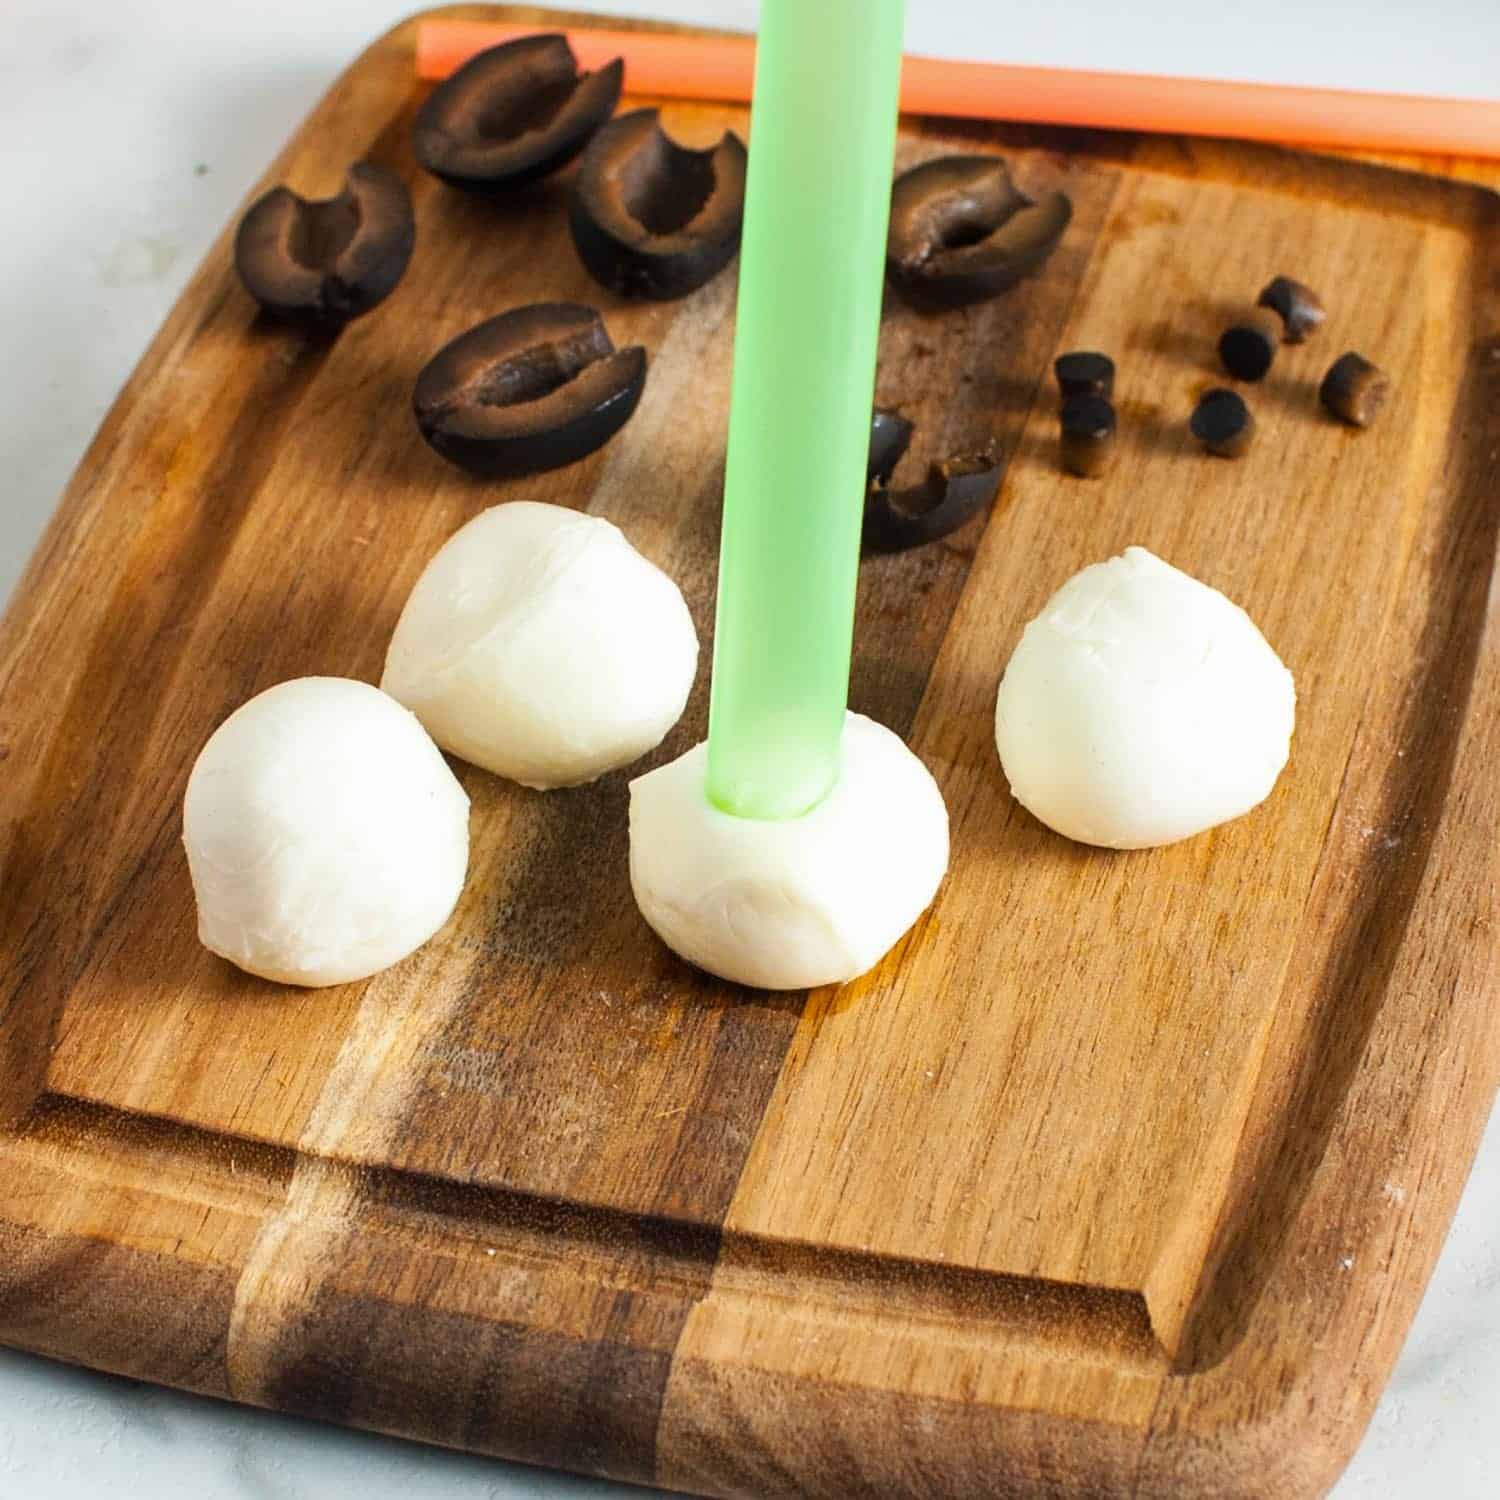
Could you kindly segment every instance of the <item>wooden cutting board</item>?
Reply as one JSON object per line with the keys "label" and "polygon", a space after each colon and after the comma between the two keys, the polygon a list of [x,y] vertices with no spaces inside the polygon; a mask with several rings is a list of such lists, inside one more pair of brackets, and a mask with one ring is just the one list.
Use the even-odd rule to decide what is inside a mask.
{"label": "wooden cutting board", "polygon": [[[918,421],[909,468],[996,436],[1009,463],[994,515],[940,544],[864,563],[852,703],[908,736],[941,783],[953,817],[954,867],[935,909],[872,976],[840,990],[777,997],[711,982],[658,946],[633,909],[625,865],[626,775],[543,796],[460,767],[474,805],[471,880],[454,920],[417,956],[368,983],[308,994],[253,981],[200,950],[180,840],[180,793],[196,750],[227,711],[271,682],[314,671],[376,678],[400,603],[427,557],[461,522],[499,499],[548,499],[607,515],[680,580],[708,643],[733,316],[732,274],[679,304],[629,306],[595,288],[570,251],[558,184],[495,207],[468,201],[418,172],[411,155],[413,23],[367,51],[298,133],[264,180],[327,193],[357,157],[387,163],[413,188],[420,246],[396,296],[329,344],[260,321],[219,241],[103,424],[0,630],[0,1340],[132,1376],[427,1440],[716,1495],[1314,1495],[1357,1442],[1432,1267],[1500,1076],[1500,1015],[1493,993],[1500,673],[1490,602],[1500,515],[1500,200],[1475,186],[1251,147],[909,122],[903,164],[951,149],[1004,148],[1024,186],[1068,190],[1076,222],[1044,274],[987,306],[932,317],[889,303],[878,393]],[[1298,677],[1300,718],[1290,771],[1256,814],[1180,846],[1124,856],[1065,843],[1013,805],[992,746],[993,690],[1022,624],[1070,572],[1139,542],[1242,601]],[[407,411],[415,373],[447,337],[510,305],[559,296],[599,304],[618,342],[644,342],[653,359],[643,406],[615,442],[572,470],[504,486],[468,480],[424,448]],[[1251,393],[1261,437],[1242,463],[1206,459],[1185,431],[1224,320],[1282,270],[1325,291],[1330,324]],[[1122,452],[1098,483],[1058,475],[1050,359],[1080,345],[1118,358]],[[1319,414],[1316,380],[1350,346],[1393,373],[1393,401],[1369,432],[1344,431]],[[701,141],[745,111],[676,105],[672,128]],[[704,733],[703,684],[653,764]]]}

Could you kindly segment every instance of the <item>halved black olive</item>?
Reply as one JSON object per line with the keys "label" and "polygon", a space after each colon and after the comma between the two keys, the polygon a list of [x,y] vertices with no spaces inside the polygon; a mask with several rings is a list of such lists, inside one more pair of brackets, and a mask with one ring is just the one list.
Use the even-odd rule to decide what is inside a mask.
{"label": "halved black olive", "polygon": [[878,487],[867,496],[863,527],[863,546],[868,552],[896,552],[931,542],[951,533],[985,509],[997,493],[1004,464],[993,445],[980,454],[952,458],[932,464],[925,484],[900,492]]}
{"label": "halved black olive", "polygon": [[909,447],[914,430],[914,424],[898,412],[877,407],[873,413],[867,475],[867,484],[888,485],[895,469]]}
{"label": "halved black olive", "polygon": [[673,142],[660,127],[658,111],[652,107],[619,117],[598,134],[584,154],[570,195],[569,220],[575,246],[587,270],[605,287],[621,296],[663,300],[683,296],[706,283],[729,263],[738,249],[743,216],[747,153],[739,137],[727,131],[715,148],[695,151]]}
{"label": "halved black olive", "polygon": [[915,300],[941,306],[957,306],[992,298],[1041,266],[1055,248],[1072,217],[1071,200],[1058,191],[1035,201],[1015,187],[1004,161],[996,157],[952,155],[925,162],[897,177],[893,192],[887,261],[890,278]]}
{"label": "halved black olive", "polygon": [[281,185],[252,204],[237,228],[234,256],[237,271],[247,290],[269,313],[304,324],[336,328],[375,307],[395,288],[409,263],[415,243],[415,227],[410,196],[401,180],[384,168],[363,161],[349,168],[343,190],[332,199],[307,200]]}
{"label": "halved black olive", "polygon": [[424,368],[414,390],[413,407],[422,434],[438,453],[471,472],[488,477],[517,476],[560,467],[581,459],[607,442],[636,410],[646,377],[646,353],[639,345],[616,351],[597,311],[577,304],[546,303],[526,306],[488,320],[451,341]]}
{"label": "halved black olive", "polygon": [[616,59],[595,73],[583,75],[564,35],[542,34],[501,44],[475,56],[435,89],[416,116],[412,144],[419,163],[451,186],[478,193],[494,193],[533,182],[553,173],[574,159],[616,108],[622,87],[623,61]]}

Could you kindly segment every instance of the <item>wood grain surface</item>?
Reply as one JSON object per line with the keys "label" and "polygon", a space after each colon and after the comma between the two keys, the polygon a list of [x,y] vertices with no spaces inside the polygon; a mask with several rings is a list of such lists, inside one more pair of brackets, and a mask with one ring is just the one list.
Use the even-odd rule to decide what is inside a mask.
{"label": "wood grain surface", "polygon": [[[887,303],[878,396],[918,422],[905,473],[994,437],[1008,464],[994,515],[932,547],[863,564],[852,703],[903,733],[941,782],[953,821],[953,870],[935,908],[876,972],[843,989],[774,997],[710,981],[658,946],[632,906],[625,863],[626,774],[544,795],[459,767],[474,806],[471,878],[454,919],[412,959],[364,984],[304,993],[250,979],[200,949],[180,838],[180,798],[191,759],[226,712],[270,683],[313,671],[376,679],[396,614],[424,561],[463,520],[501,499],[547,499],[606,515],[679,581],[709,643],[733,316],[732,273],[679,304],[625,304],[591,283],[569,247],[558,183],[488,206],[437,185],[411,159],[413,22],[372,46],[296,134],[264,180],[327,194],[353,159],[379,160],[410,183],[419,224],[416,259],[390,302],[326,341],[260,319],[218,242],[98,433],[0,629],[0,1340],[104,1369],[432,1441],[719,1496],[1312,1496],[1329,1484],[1361,1434],[1431,1269],[1500,1077],[1494,936],[1500,695],[1491,601],[1500,515],[1500,200],[1478,185],[1256,147],[907,121],[901,163],[956,149],[1004,149],[1025,188],[1067,190],[1076,219],[1045,273],[986,306],[935,316]],[[1300,714],[1291,767],[1263,809],[1181,846],[1125,855],[1067,844],[1015,806],[993,752],[994,687],[1023,624],[1070,573],[1138,542],[1244,603],[1297,676]],[[643,405],[615,442],[571,470],[499,486],[465,478],[422,445],[407,411],[414,375],[442,341],[486,316],[540,298],[589,301],[652,358]],[[1223,325],[1277,271],[1323,290],[1330,322],[1250,393],[1261,435],[1243,462],[1205,458],[1185,427]],[[1069,346],[1109,349],[1119,363],[1120,452],[1102,481],[1059,474],[1050,359]],[[1392,403],[1368,432],[1342,430],[1317,408],[1317,379],[1350,346],[1391,372]],[[687,141],[745,127],[745,110],[672,104],[667,123]],[[703,736],[707,681],[649,764]],[[468,7],[452,12],[548,21],[546,11]]]}

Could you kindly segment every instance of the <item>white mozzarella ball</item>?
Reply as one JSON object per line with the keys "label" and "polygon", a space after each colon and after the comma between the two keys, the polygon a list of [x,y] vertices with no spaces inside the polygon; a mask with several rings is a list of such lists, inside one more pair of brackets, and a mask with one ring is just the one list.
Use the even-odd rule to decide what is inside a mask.
{"label": "white mozzarella ball", "polygon": [[484,511],[453,535],[430,561],[408,598],[389,649],[381,687],[413,711],[443,748],[492,772],[540,789],[584,783],[636,759],[657,745],[682,715],[696,673],[698,641],[690,614],[675,582],[633,548],[616,526],[602,519],[544,503],[512,502]]}
{"label": "white mozzarella ball", "polygon": [[710,803],[706,791],[706,744],[631,783],[630,874],[636,900],[646,921],[675,952],[705,970],[741,984],[779,991],[846,982],[867,971],[890,949],[932,901],[947,869],[948,818],[941,794],[928,770],[892,731],[852,712],[845,720],[840,777],[824,800],[798,818],[766,822],[730,816]]}
{"label": "white mozzarella ball", "polygon": [[1169,844],[1244,814],[1267,798],[1287,761],[1296,714],[1293,678],[1244,610],[1216,590],[1165,563],[1143,548],[1131,547],[1121,556],[1084,569],[1064,584],[1026,628],[999,685],[995,725],[997,748],[1013,794],[1040,822],[1077,841],[1121,850]]}
{"label": "white mozzarella ball", "polygon": [[325,986],[364,978],[406,957],[435,933],[451,914],[464,884],[468,857],[468,797],[416,717],[366,682],[311,676],[286,682],[262,692],[231,714],[208,740],[191,771],[184,803],[184,839],[198,910],[200,939],[207,948],[253,974],[292,985]]}

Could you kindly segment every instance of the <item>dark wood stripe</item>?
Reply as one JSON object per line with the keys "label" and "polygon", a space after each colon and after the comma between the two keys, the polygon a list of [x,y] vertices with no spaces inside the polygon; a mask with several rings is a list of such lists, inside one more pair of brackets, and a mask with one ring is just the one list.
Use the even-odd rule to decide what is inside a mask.
{"label": "dark wood stripe", "polygon": [[223,1353],[234,1279],[221,1268],[172,1262],[164,1275],[163,1257],[132,1250],[98,1238],[41,1232],[0,1217],[0,1333],[7,1345],[105,1371],[209,1395],[226,1396]]}
{"label": "dark wood stripe", "polygon": [[[653,1481],[656,1425],[678,1331],[707,1280],[668,1296],[574,1285],[569,1308],[588,1334],[549,1328],[527,1304],[528,1297],[549,1295],[544,1272],[523,1281],[509,1271],[505,1293],[481,1311],[455,1313],[439,1305],[452,1277],[464,1277],[471,1287],[487,1285],[483,1270],[446,1266],[423,1253],[361,1247],[321,1286],[308,1313],[297,1321],[265,1396],[285,1410],[527,1462],[591,1472],[642,1484]],[[423,1301],[405,1302],[389,1292],[404,1278],[420,1280]],[[560,1267],[550,1291],[559,1290]]]}

